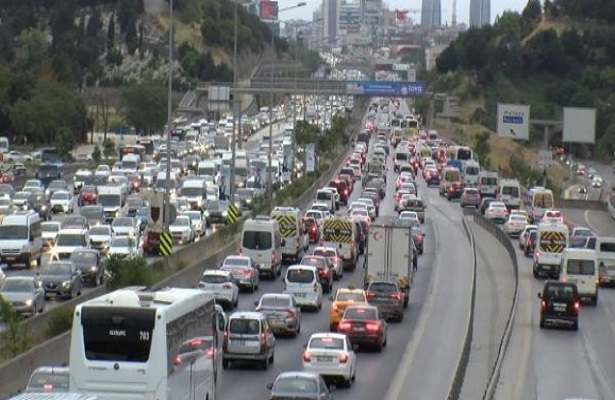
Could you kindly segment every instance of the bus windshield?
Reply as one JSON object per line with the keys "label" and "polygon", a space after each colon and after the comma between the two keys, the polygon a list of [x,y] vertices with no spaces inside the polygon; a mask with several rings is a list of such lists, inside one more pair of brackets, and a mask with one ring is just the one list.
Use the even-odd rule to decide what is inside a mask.
{"label": "bus windshield", "polygon": [[139,139],[136,144],[143,146],[145,151],[145,154],[149,155],[153,155],[155,146],[154,141],[150,139]]}
{"label": "bus windshield", "polygon": [[123,145],[119,151],[119,156],[121,161],[125,155],[130,154],[134,154],[139,156],[141,161],[145,160],[145,147],[141,145]]}

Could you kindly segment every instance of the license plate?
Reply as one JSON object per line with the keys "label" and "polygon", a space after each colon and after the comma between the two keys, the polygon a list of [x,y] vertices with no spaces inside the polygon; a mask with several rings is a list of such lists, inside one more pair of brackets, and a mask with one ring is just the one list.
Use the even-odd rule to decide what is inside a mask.
{"label": "license plate", "polygon": [[554,310],[559,312],[563,312],[566,311],[567,305],[564,303],[554,303]]}
{"label": "license plate", "polygon": [[246,345],[246,341],[244,340],[232,340],[231,343],[232,345],[239,346],[244,346]]}
{"label": "license plate", "polygon": [[306,297],[306,294],[304,293],[295,293],[294,295],[295,297],[304,298]]}
{"label": "license plate", "polygon": [[245,341],[245,346],[250,347],[257,347],[261,344],[257,341]]}
{"label": "license plate", "polygon": [[316,360],[320,362],[330,362],[332,361],[332,357],[324,356],[320,356],[316,357]]}
{"label": "license plate", "polygon": [[356,332],[361,332],[365,331],[365,328],[363,327],[356,327],[352,330]]}

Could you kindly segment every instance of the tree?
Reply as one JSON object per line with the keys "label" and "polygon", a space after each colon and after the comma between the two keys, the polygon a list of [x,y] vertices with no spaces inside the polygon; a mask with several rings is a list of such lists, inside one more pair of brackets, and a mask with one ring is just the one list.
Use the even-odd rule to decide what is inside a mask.
{"label": "tree", "polygon": [[18,51],[17,61],[20,65],[20,68],[35,69],[39,69],[42,65],[48,53],[48,49],[47,36],[45,31],[39,28],[33,28],[29,27],[21,32],[18,38],[19,52]]}
{"label": "tree", "polygon": [[67,128],[64,127],[59,130],[56,137],[55,144],[59,154],[65,159],[68,159],[77,142],[75,132],[74,132]]}
{"label": "tree", "polygon": [[476,155],[480,164],[484,169],[489,170],[490,168],[490,155],[491,149],[489,144],[489,140],[490,134],[487,130],[474,136],[474,143],[473,147]]}
{"label": "tree", "polygon": [[129,286],[148,286],[153,285],[155,277],[152,273],[152,269],[148,268],[147,261],[141,257],[130,257],[126,258],[116,255],[111,255],[106,262],[106,270],[109,272],[110,276],[106,284],[109,290],[113,290]]}
{"label": "tree", "polygon": [[540,0],[529,0],[522,12],[523,19],[529,22],[534,22],[538,20],[542,14],[542,10]]}
{"label": "tree", "polygon": [[129,54],[133,55],[138,47],[138,42],[137,31],[136,26],[134,22],[131,22],[128,26],[126,31],[125,40],[127,48]]}
{"label": "tree", "polygon": [[102,88],[98,88],[93,91],[93,102],[95,106],[95,117],[98,122],[102,125],[103,133],[103,141],[107,139],[112,108],[110,100],[107,93]]}
{"label": "tree", "polygon": [[112,158],[115,156],[116,152],[116,148],[115,143],[113,140],[109,139],[105,139],[103,142],[103,154],[105,158]]}
{"label": "tree", "polygon": [[110,17],[107,30],[107,40],[106,45],[107,51],[109,51],[114,47],[115,39],[115,12],[113,12]]}
{"label": "tree", "polygon": [[100,147],[97,145],[95,145],[92,154],[92,160],[98,164],[100,164],[100,162],[102,158],[102,153]]}
{"label": "tree", "polygon": [[127,122],[135,127],[138,133],[144,132],[149,133],[162,129],[167,120],[167,97],[165,85],[162,81],[156,80],[150,78],[130,86],[124,90],[123,96],[125,107],[125,115]]}
{"label": "tree", "polygon": [[29,345],[28,337],[21,323],[21,319],[12,307],[10,303],[1,296],[0,297],[0,316],[5,325],[5,329],[2,333],[2,338],[5,345],[2,349],[2,355],[8,358],[13,358],[27,350]]}

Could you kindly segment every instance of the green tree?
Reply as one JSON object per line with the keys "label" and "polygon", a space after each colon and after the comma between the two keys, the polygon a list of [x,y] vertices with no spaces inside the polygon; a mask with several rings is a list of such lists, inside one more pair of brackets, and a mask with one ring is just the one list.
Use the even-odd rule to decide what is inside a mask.
{"label": "green tree", "polygon": [[110,17],[107,29],[107,37],[106,46],[108,51],[109,51],[114,48],[115,40],[115,12],[113,12]]}
{"label": "green tree", "polygon": [[47,35],[45,31],[39,28],[34,28],[30,27],[21,32],[17,40],[20,51],[18,52],[17,61],[21,68],[34,69],[39,69],[42,65],[48,53]]}
{"label": "green tree", "polygon": [[95,145],[92,154],[92,160],[98,164],[100,164],[100,162],[102,159],[102,153],[100,147],[97,145]]}
{"label": "green tree", "polygon": [[59,154],[65,158],[63,159],[68,159],[77,142],[76,136],[74,132],[67,128],[63,127],[59,131],[56,137],[55,143]]}
{"label": "green tree", "polygon": [[491,150],[489,142],[490,133],[487,130],[474,136],[474,142],[473,147],[479,163],[484,169],[489,170],[491,166],[490,154]]}
{"label": "green tree", "polygon": [[116,146],[114,141],[110,139],[104,139],[103,142],[103,154],[105,158],[114,158],[116,155]]}
{"label": "green tree", "polygon": [[106,262],[106,269],[109,273],[109,278],[106,284],[109,289],[113,290],[129,286],[151,286],[154,282],[155,276],[152,272],[152,268],[148,268],[147,261],[141,257],[130,257],[126,258],[118,255],[111,255]]}
{"label": "green tree", "polygon": [[125,40],[127,48],[129,54],[133,55],[138,47],[138,39],[136,26],[134,22],[131,22],[127,27],[126,35],[125,36]]}
{"label": "green tree", "polygon": [[27,350],[29,346],[28,336],[21,324],[21,319],[12,307],[10,303],[0,296],[0,319],[5,323],[5,330],[0,334],[5,344],[4,348],[1,349],[4,357],[9,358],[13,358]]}
{"label": "green tree", "polygon": [[523,10],[521,16],[522,14],[523,19],[529,22],[534,22],[540,18],[542,11],[540,0],[528,0],[528,2]]}
{"label": "green tree", "polygon": [[151,79],[146,79],[141,82],[131,85],[123,91],[123,96],[125,107],[125,116],[128,123],[136,128],[137,132],[153,133],[154,131],[162,129],[167,120],[167,97],[165,85],[162,81]]}

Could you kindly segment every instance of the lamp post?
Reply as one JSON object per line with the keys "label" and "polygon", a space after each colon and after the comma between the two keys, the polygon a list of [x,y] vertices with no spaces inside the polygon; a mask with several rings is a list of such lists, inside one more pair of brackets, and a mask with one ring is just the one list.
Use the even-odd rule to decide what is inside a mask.
{"label": "lamp post", "polygon": [[172,103],[173,55],[173,0],[169,0],[169,43],[168,66],[168,92],[167,123],[167,133],[166,144],[167,148],[166,171],[166,180],[163,207],[164,213],[163,217],[164,223],[164,231],[168,233],[170,222],[170,209],[171,187],[170,182],[171,178],[170,174],[171,168],[171,161],[170,157],[171,141],[172,117]]}
{"label": "lamp post", "polygon": [[232,156],[231,159],[229,185],[229,192],[231,205],[235,203],[235,165],[236,161],[237,131],[237,121],[238,123],[240,105],[239,105],[237,89],[238,43],[238,0],[235,0],[234,15],[234,40],[233,63],[233,117],[232,124],[231,147]]}
{"label": "lamp post", "polygon": [[[273,143],[273,108],[271,103],[269,106],[269,124],[268,155],[267,180],[267,197],[271,205],[273,198],[272,166],[272,159],[273,155],[272,151]],[[273,61],[271,65],[270,76],[270,86],[273,90],[274,82],[275,60],[278,54],[274,54]],[[286,11],[305,6],[308,2],[300,2],[295,5],[277,10],[279,15],[280,12]],[[271,33],[271,41],[270,46],[275,53],[274,42],[274,36],[273,23],[276,19],[272,18],[270,27]]]}

